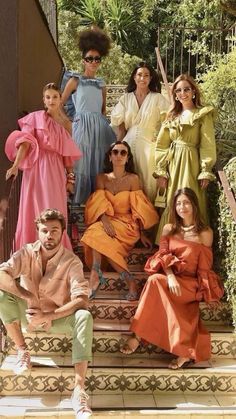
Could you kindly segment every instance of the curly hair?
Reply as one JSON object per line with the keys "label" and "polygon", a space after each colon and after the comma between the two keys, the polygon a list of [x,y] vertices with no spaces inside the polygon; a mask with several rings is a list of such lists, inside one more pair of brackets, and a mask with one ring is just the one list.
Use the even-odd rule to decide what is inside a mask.
{"label": "curly hair", "polygon": [[128,159],[125,165],[125,168],[126,172],[133,173],[135,173],[133,157],[130,146],[129,145],[126,141],[116,141],[110,145],[109,150],[106,152],[104,162],[104,173],[111,173],[113,170],[113,166],[111,160],[110,162],[110,157],[112,149],[117,145],[123,145],[127,148],[128,154]]}
{"label": "curly hair", "polygon": [[179,189],[175,192],[172,202],[170,217],[170,221],[172,224],[172,230],[170,234],[174,234],[180,231],[181,226],[183,225],[183,221],[181,217],[177,214],[176,208],[176,204],[177,200],[180,195],[186,195],[189,200],[191,203],[193,210],[193,215],[196,233],[197,232],[199,233],[207,228],[206,224],[204,224],[201,218],[201,215],[199,206],[198,199],[195,192],[190,188],[186,187],[183,188]]}
{"label": "curly hair", "polygon": [[171,101],[172,103],[167,115],[167,119],[171,120],[181,114],[182,110],[182,105],[180,101],[176,100],[176,94],[175,92],[177,84],[181,81],[187,81],[192,89],[192,92],[193,90],[195,97],[191,99],[196,107],[202,106],[201,102],[201,98],[200,91],[195,81],[190,75],[186,74],[180,74],[176,79],[173,84],[171,88]]}
{"label": "curly hair", "polygon": [[149,71],[151,79],[148,88],[149,86],[150,91],[155,92],[161,92],[161,84],[157,73],[153,67],[145,61],[141,61],[143,62],[138,63],[131,74],[128,84],[126,89],[128,93],[132,92],[136,90],[136,83],[134,79],[135,76],[139,68],[145,68]]}
{"label": "curly hair", "polygon": [[99,52],[100,56],[102,56],[102,57],[107,55],[111,46],[111,41],[107,34],[99,28],[95,26],[94,26],[90,28],[92,29],[87,29],[81,32],[80,31],[79,40],[79,48],[82,53],[83,58],[85,57],[86,53],[90,50],[95,50]]}

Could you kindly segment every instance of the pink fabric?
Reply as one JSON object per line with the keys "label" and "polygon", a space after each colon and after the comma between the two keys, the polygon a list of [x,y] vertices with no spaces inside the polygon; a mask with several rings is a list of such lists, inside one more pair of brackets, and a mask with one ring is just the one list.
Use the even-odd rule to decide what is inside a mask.
{"label": "pink fabric", "polygon": [[[72,166],[74,161],[79,159],[82,154],[67,131],[50,117],[45,111],[36,111],[18,120],[21,131],[15,131],[9,135],[6,142],[5,151],[9,160],[14,160],[16,155],[17,149],[22,142],[30,142],[30,148],[25,159],[22,162],[20,167],[23,171],[18,220],[15,239],[15,250],[21,248],[23,244],[34,242],[37,238],[34,220],[45,208],[55,208],[62,212],[67,220],[67,206],[66,179],[64,161]],[[66,247],[72,249],[68,234],[65,231],[62,244]]]}

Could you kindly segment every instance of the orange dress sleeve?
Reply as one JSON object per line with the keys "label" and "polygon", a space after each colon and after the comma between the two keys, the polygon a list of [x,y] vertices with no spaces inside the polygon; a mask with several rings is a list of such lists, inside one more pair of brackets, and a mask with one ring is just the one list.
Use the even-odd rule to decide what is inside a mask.
{"label": "orange dress sleeve", "polygon": [[130,194],[130,201],[132,216],[135,222],[139,219],[144,229],[148,229],[154,225],[158,223],[159,219],[157,212],[154,207],[149,200],[145,195],[142,190],[137,190],[139,191],[131,191]]}
{"label": "orange dress sleeve", "polygon": [[85,210],[85,223],[88,225],[95,223],[103,214],[105,214],[109,216],[114,216],[114,211],[113,207],[111,203],[108,199],[105,193],[105,190],[98,190],[92,194],[89,198],[86,203]]}
{"label": "orange dress sleeve", "polygon": [[159,249],[155,254],[148,259],[145,265],[144,270],[150,274],[156,273],[160,271],[163,272],[168,268],[172,268],[174,273],[177,274],[183,272],[186,266],[186,262],[176,257],[169,249],[169,236],[162,236],[160,240],[160,244]]}
{"label": "orange dress sleeve", "polygon": [[199,255],[198,268],[197,274],[199,286],[196,297],[199,302],[203,300],[208,303],[213,302],[218,302],[222,297],[224,293],[224,289],[219,276],[212,270],[213,257],[211,248],[203,246],[202,250]]}

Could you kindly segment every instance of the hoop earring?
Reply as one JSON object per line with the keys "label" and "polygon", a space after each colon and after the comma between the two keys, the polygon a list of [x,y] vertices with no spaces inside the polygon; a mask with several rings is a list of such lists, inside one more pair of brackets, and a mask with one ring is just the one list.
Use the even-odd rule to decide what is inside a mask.
{"label": "hoop earring", "polygon": [[196,98],[195,97],[195,94],[193,94],[192,99]]}
{"label": "hoop earring", "polygon": [[175,99],[177,102],[179,100],[177,96],[176,95]]}

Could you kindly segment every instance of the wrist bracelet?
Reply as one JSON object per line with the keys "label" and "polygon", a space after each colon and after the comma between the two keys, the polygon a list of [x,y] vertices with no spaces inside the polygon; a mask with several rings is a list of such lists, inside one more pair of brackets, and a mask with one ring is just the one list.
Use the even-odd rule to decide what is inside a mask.
{"label": "wrist bracelet", "polygon": [[70,172],[66,174],[67,179],[75,180],[75,176],[76,177],[74,172]]}

